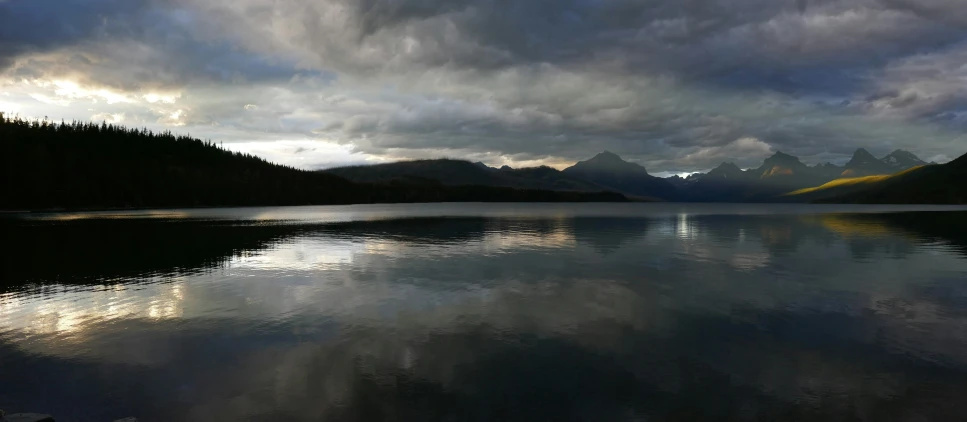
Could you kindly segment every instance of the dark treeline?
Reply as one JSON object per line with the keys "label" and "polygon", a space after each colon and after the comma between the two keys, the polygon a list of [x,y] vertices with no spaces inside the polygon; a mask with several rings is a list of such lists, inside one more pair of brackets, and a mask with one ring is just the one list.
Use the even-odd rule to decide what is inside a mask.
{"label": "dark treeline", "polygon": [[0,196],[0,209],[16,210],[278,205],[308,205],[388,202],[495,201],[622,201],[625,197],[612,193],[573,193],[473,186],[448,187],[430,184],[396,184],[392,185],[358,184],[327,173],[306,171],[271,163],[255,156],[226,150],[213,143],[165,132],[156,133],[143,129],[133,129],[104,123],[31,121],[0,115],[0,140],[3,144],[3,192]]}

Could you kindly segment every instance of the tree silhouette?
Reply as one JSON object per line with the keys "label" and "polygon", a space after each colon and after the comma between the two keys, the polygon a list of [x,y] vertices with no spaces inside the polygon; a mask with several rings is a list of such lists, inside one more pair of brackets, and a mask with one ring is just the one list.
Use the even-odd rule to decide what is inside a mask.
{"label": "tree silhouette", "polygon": [[227,150],[212,142],[176,135],[169,131],[157,133],[145,129],[127,128],[112,124],[71,121],[54,124],[47,119],[36,121],[6,117],[0,112],[0,144],[4,148],[2,156],[3,176],[0,209],[17,210],[225,206],[345,204],[385,202],[496,201],[622,201],[624,196],[610,193],[574,193],[474,186],[449,187],[423,184],[358,184],[328,173],[307,171],[271,163],[252,155]]}

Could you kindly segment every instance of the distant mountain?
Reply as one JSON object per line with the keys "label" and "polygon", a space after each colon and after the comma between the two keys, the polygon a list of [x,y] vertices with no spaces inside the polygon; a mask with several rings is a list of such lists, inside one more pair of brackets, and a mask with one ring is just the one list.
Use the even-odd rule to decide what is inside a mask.
{"label": "distant mountain", "polygon": [[901,173],[865,184],[862,188],[847,193],[833,192],[838,195],[818,199],[822,202],[849,203],[904,204],[967,204],[967,171],[967,154],[949,163],[940,165],[929,165],[908,169]]}
{"label": "distant mountain", "polygon": [[695,174],[685,178],[676,176],[663,179],[650,175],[644,166],[626,161],[616,154],[606,151],[562,171],[547,167],[513,169],[507,166],[496,169],[483,164],[456,160],[426,160],[334,169],[327,171],[356,182],[374,183],[433,184],[449,186],[475,185],[583,192],[612,191],[643,198],[708,202],[805,202],[863,191],[870,186],[886,181],[890,176],[925,164],[917,156],[907,151],[897,150],[879,159],[860,147],[845,166],[837,166],[830,163],[808,166],[797,157],[780,151],[765,159],[759,167],[744,171],[733,163],[724,163],[708,172]]}
{"label": "distant mountain", "polygon": [[513,177],[514,182],[524,185],[532,184],[533,186],[545,189],[569,191],[617,191],[611,187],[598,184],[563,172],[547,166],[501,170],[499,171]]}
{"label": "distant mountain", "polygon": [[626,161],[612,152],[605,151],[585,161],[581,161],[561,172],[567,175],[578,178],[627,194],[642,197],[666,199],[673,199],[678,197],[678,192],[674,185],[664,179],[650,175],[643,166]]}
{"label": "distant mountain", "polygon": [[682,178],[680,175],[671,176],[664,179],[666,180],[680,191],[687,188],[703,177],[706,174],[702,173],[694,173]]}
{"label": "distant mountain", "polygon": [[[330,173],[305,171],[270,163],[254,156],[225,150],[212,143],[164,132],[157,133],[111,125],[74,122],[64,124],[8,119],[0,113],[0,143],[5,153],[0,155],[0,192],[0,210],[88,209],[223,206],[343,204],[383,202],[473,202],[625,201],[625,197],[616,193],[566,192],[486,186],[444,186],[431,180],[421,183],[355,183]],[[465,163],[480,172],[488,172],[473,164]]]}
{"label": "distant mountain", "polygon": [[433,183],[448,186],[472,185],[583,192],[599,192],[613,189],[565,174],[558,170],[546,166],[531,168],[515,169],[505,166],[497,170],[480,163],[448,159],[432,159],[336,168],[322,171],[339,176],[355,182],[384,184],[389,183],[420,184]]}
{"label": "distant mountain", "polygon": [[479,162],[475,162],[474,164],[479,167],[486,170],[497,170],[497,169],[487,166],[485,163],[481,162],[477,161]]}
{"label": "distant mountain", "polygon": [[816,175],[823,180],[833,180],[842,177],[843,167],[837,166],[831,163],[827,162],[827,163],[817,165],[812,168]]}
{"label": "distant mountain", "polygon": [[764,161],[763,165],[753,171],[753,173],[762,184],[778,188],[784,188],[796,186],[806,186],[815,183],[819,178],[815,171],[800,161],[799,158],[782,152],[776,152],[775,154]]}
{"label": "distant mountain", "polygon": [[587,160],[578,162],[574,165],[564,170],[572,172],[602,172],[620,174],[648,174],[646,169],[641,165],[625,161],[619,156],[609,151],[604,151]]}
{"label": "distant mountain", "polygon": [[931,164],[924,161],[912,153],[907,151],[898,149],[879,160],[896,170],[905,170],[911,168]]}
{"label": "distant mountain", "polygon": [[873,175],[885,175],[894,173],[902,169],[890,165],[883,161],[875,157],[865,149],[859,148],[854,153],[852,157],[846,164],[843,172],[839,175],[842,177],[859,177]]}
{"label": "distant mountain", "polygon": [[364,183],[415,182],[423,181],[447,185],[468,185],[507,186],[511,183],[505,183],[501,174],[490,171],[489,167],[480,163],[472,163],[468,161],[447,159],[430,159],[345,167],[324,170],[321,172],[339,176],[355,182]]}
{"label": "distant mountain", "polygon": [[754,196],[755,190],[762,183],[756,178],[757,171],[744,171],[733,163],[723,163],[705,174],[700,175],[683,189],[682,195],[688,200],[695,201],[727,202],[732,201],[745,201]]}
{"label": "distant mountain", "polygon": [[[874,179],[859,179],[870,176],[886,176],[925,164],[921,159],[906,151],[898,150],[882,158],[878,159],[866,150],[860,147],[853,155],[848,163],[842,167],[827,163],[810,167],[801,162],[797,157],[782,152],[778,152],[766,159],[760,167],[746,171],[741,170],[733,164],[724,163],[695,182],[683,186],[685,198],[696,201],[778,201],[799,200],[816,195],[832,186],[838,189],[857,189],[864,183]],[[785,195],[790,192],[809,190],[809,195]]]}
{"label": "distant mountain", "polygon": [[743,170],[733,163],[729,162],[724,163],[712,170],[704,176],[705,179],[728,180],[744,179],[747,175]]}
{"label": "distant mountain", "polygon": [[787,199],[793,202],[815,202],[825,199],[857,193],[895,177],[900,176],[910,171],[914,171],[918,168],[914,168],[892,175],[876,175],[846,178],[839,178],[817,186],[799,189],[782,195],[782,198]]}
{"label": "distant mountain", "polygon": [[686,187],[682,193],[685,198],[692,201],[717,202],[753,202],[770,201],[782,194],[789,191],[818,184],[823,180],[821,167],[810,167],[801,162],[797,157],[781,152],[777,152],[765,160],[757,169],[743,170],[733,163],[723,163]]}

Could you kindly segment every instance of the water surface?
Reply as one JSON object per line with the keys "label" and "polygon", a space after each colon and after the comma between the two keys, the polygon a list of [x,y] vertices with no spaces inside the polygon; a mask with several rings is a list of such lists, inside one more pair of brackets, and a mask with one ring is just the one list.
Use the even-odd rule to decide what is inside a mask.
{"label": "water surface", "polygon": [[967,404],[967,214],[956,208],[770,205],[585,204],[438,204],[188,210],[17,215],[0,219],[5,247],[0,287],[0,409],[52,413],[61,421],[108,421],[129,415],[144,421],[314,420],[399,420],[889,421],[962,420]]}

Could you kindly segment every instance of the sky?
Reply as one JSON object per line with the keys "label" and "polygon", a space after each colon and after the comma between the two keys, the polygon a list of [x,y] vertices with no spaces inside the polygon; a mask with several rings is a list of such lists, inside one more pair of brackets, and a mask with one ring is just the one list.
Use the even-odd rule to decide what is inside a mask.
{"label": "sky", "polygon": [[275,162],[310,169],[403,159],[449,157],[509,166],[549,165],[561,168],[607,149],[662,175],[707,170],[726,160],[750,168],[778,150],[800,157],[805,163],[844,163],[859,146],[881,157],[895,149],[908,149],[928,161],[945,162],[967,152],[967,8],[957,0],[286,0],[0,0],[0,110],[29,118],[106,121],[131,126],[164,129],[220,142],[227,148],[253,153]]}

